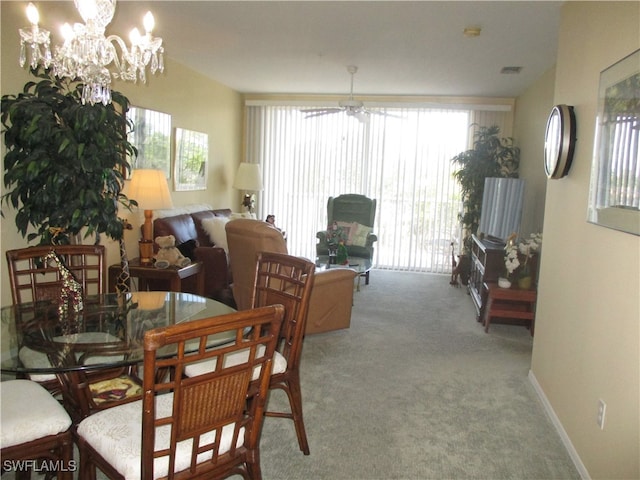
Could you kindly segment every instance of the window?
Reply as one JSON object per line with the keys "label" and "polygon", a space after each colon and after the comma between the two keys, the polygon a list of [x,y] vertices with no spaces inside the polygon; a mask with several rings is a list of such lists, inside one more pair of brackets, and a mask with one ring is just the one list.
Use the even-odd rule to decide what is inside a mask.
{"label": "window", "polygon": [[278,226],[287,232],[289,253],[315,259],[316,232],[327,228],[326,206],[328,197],[346,193],[359,193],[378,200],[374,231],[378,237],[375,247],[374,265],[378,268],[443,273],[451,270],[451,242],[459,242],[460,232],[458,216],[461,206],[458,186],[452,176],[451,158],[468,148],[472,112],[460,109],[395,108],[377,108],[366,123],[340,112],[305,119],[298,106],[249,105],[247,109],[246,161],[261,164],[265,187],[258,201],[258,214],[261,219],[275,213]]}

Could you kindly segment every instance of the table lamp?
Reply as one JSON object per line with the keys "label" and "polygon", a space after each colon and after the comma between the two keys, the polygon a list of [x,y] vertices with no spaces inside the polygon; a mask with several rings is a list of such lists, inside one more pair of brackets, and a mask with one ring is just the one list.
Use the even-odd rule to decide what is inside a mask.
{"label": "table lamp", "polygon": [[173,207],[172,201],[168,186],[166,177],[164,172],[160,170],[150,169],[137,169],[132,171],[131,179],[127,193],[128,198],[136,200],[139,208],[144,208],[144,223],[142,227],[142,238],[139,243],[140,249],[140,260],[141,264],[151,264],[153,260],[153,223],[152,225],[153,210]]}
{"label": "table lamp", "polygon": [[[241,162],[237,171],[233,185],[234,188],[248,192],[263,191],[262,175],[259,165],[245,162]],[[245,193],[242,204],[250,214],[254,210],[255,198],[253,194],[249,193]]]}

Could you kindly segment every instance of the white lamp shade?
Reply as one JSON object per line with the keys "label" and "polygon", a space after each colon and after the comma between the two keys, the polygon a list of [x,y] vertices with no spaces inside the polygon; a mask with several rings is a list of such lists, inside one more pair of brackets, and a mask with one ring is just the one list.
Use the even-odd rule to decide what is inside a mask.
{"label": "white lamp shade", "polygon": [[172,208],[173,205],[164,171],[153,169],[138,169],[133,171],[127,191],[127,197],[137,201],[140,209],[151,210]]}
{"label": "white lamp shade", "polygon": [[260,166],[257,164],[242,162],[239,166],[234,180],[233,187],[239,190],[252,191],[259,191],[263,190],[262,177]]}

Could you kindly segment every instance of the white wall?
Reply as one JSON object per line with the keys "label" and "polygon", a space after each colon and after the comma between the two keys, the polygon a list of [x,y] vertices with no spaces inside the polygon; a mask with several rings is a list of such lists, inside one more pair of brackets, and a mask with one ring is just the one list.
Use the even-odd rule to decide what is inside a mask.
{"label": "white wall", "polygon": [[[544,216],[544,237],[532,363],[532,373],[568,438],[588,476],[605,479],[640,479],[640,237],[587,223],[586,218],[593,148],[599,77],[601,71],[640,47],[640,2],[566,2],[563,7],[555,80],[554,104],[566,104],[575,106],[578,139],[573,166],[567,178],[547,182]],[[607,403],[605,428],[601,431],[596,421],[599,398]]]}

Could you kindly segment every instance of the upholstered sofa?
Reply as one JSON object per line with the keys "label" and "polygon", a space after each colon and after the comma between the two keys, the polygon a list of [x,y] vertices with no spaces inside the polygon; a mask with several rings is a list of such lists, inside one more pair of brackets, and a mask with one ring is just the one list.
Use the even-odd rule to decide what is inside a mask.
{"label": "upholstered sofa", "polygon": [[[160,236],[173,235],[176,241],[176,245],[184,255],[195,261],[199,261],[203,263],[205,275],[205,296],[221,301],[231,306],[235,306],[230,286],[231,278],[226,249],[223,237],[217,243],[212,240],[212,225],[216,219],[228,219],[233,215],[231,209],[213,209],[206,205],[195,205],[175,209],[154,211],[153,230],[154,238]],[[184,291],[196,292],[195,277],[190,277],[183,281]]]}
{"label": "upholstered sofa", "polygon": [[[281,232],[264,221],[245,219],[232,219],[226,225],[227,239],[231,269],[233,273],[233,293],[239,310],[250,309],[256,265],[257,253],[264,251],[288,254],[287,245]],[[310,302],[306,328],[306,334],[349,328],[353,301],[355,271],[347,268],[338,268],[316,272]]]}

